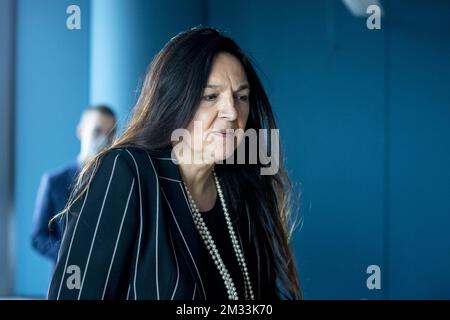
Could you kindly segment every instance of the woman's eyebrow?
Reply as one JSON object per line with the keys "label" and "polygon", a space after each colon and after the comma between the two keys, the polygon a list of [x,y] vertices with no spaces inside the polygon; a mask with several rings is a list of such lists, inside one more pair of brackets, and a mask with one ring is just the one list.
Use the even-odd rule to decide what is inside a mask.
{"label": "woman's eyebrow", "polygon": [[[214,84],[208,84],[204,87],[206,88],[217,89],[223,89],[223,87],[222,85]],[[248,83],[244,83],[239,86],[237,90],[233,91],[236,92],[238,92],[245,89],[249,89],[250,88]]]}
{"label": "woman's eyebrow", "polygon": [[244,83],[246,84],[241,84],[235,92],[238,92],[246,89],[250,89],[250,87],[248,83]]}

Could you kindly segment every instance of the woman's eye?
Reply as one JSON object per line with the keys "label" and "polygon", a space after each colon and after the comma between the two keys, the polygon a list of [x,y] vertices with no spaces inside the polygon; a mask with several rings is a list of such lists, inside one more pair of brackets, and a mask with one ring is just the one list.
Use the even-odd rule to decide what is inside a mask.
{"label": "woman's eye", "polygon": [[208,94],[210,95],[206,95],[202,97],[203,100],[208,101],[214,101],[217,97],[217,95],[215,94]]}
{"label": "woman's eye", "polygon": [[248,95],[241,95],[237,97],[239,98],[238,99],[243,102],[247,102],[249,98]]}

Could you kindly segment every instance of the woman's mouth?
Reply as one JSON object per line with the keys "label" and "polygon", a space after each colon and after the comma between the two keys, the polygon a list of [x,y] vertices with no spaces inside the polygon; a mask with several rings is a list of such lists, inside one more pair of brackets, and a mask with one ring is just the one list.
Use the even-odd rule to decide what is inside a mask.
{"label": "woman's mouth", "polygon": [[230,138],[234,136],[234,129],[226,129],[224,130],[214,131],[214,135],[218,136],[222,138],[226,139]]}

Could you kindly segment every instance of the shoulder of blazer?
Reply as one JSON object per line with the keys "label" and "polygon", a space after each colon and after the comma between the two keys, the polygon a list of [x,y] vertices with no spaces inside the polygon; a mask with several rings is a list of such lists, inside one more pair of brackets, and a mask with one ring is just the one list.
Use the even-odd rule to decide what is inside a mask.
{"label": "shoulder of blazer", "polygon": [[[143,169],[145,168],[145,176],[148,178],[149,173],[153,177],[157,177],[157,173],[154,168],[153,163],[154,160],[152,155],[146,150],[141,148],[135,147],[123,147],[119,148],[115,148],[108,151],[104,156],[102,160],[106,162],[109,159],[113,159],[119,154],[118,160],[119,166],[122,170],[127,169],[132,173],[134,177],[141,178]],[[152,170],[147,170],[149,168]]]}

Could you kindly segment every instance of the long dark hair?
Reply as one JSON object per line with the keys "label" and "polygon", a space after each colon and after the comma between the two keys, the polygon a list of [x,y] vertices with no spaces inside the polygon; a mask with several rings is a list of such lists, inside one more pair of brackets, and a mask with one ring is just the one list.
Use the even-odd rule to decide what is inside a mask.
{"label": "long dark hair", "polygon": [[[234,41],[212,28],[197,27],[179,34],[170,40],[155,57],[149,67],[139,97],[124,133],[108,148],[102,151],[84,165],[77,179],[66,207],[60,214],[69,211],[72,205],[86,192],[101,159],[109,150],[126,147],[137,147],[150,151],[164,150],[171,147],[171,134],[175,129],[186,128],[193,117],[199,103],[211,69],[214,57],[219,53],[226,52],[235,56],[243,66],[250,86],[250,110],[246,129],[276,129],[276,124],[270,103],[256,72],[249,60]],[[276,295],[280,298],[301,299],[301,292],[293,254],[289,242],[292,231],[290,221],[292,205],[292,186],[281,159],[278,172],[274,175],[260,175],[261,163],[240,165],[217,164],[216,169],[231,202],[231,208],[237,212],[242,209],[244,203],[251,215],[254,239],[258,253],[266,257],[268,265],[266,269],[269,277],[278,283]],[[271,150],[270,139],[267,143],[268,150]]]}

